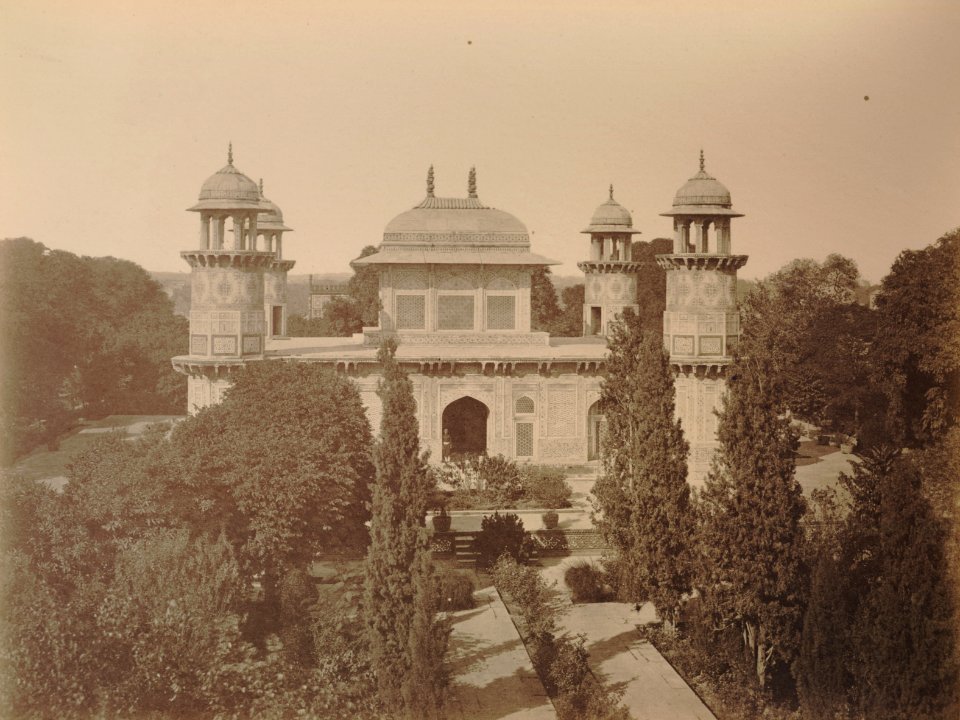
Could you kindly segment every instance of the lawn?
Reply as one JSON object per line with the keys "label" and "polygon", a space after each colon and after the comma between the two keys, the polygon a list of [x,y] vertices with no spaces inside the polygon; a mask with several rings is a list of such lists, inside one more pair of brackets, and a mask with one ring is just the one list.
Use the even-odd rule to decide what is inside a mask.
{"label": "lawn", "polygon": [[113,432],[121,432],[131,437],[141,435],[146,428],[152,424],[180,420],[183,416],[157,415],[112,415],[97,421],[85,421],[61,438],[57,449],[38,448],[20,460],[11,468],[11,472],[28,479],[46,482],[59,490],[66,481],[66,467],[77,453],[87,448],[106,433]]}

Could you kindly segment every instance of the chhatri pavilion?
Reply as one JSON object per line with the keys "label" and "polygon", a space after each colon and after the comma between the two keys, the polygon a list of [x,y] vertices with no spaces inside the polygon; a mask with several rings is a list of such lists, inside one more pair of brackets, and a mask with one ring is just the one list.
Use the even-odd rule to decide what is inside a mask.
{"label": "chhatri pavilion", "polygon": [[[374,430],[382,417],[377,388],[381,370],[376,353],[384,337],[397,340],[397,358],[413,383],[422,444],[435,462],[450,454],[484,452],[542,464],[580,464],[598,459],[603,419],[599,401],[608,326],[625,307],[636,308],[638,264],[630,257],[633,228],[631,214],[613,199],[613,188],[582,233],[589,235],[589,259],[578,264],[585,274],[584,336],[564,339],[531,329],[531,273],[555,262],[532,251],[527,227],[514,215],[485,205],[478,197],[475,170],[469,172],[466,197],[436,197],[431,166],[423,200],[387,223],[377,252],[352,262],[378,270],[381,307],[378,324],[350,337],[286,338],[286,277],[294,262],[282,258],[283,234],[288,231],[279,207],[263,197],[263,189],[234,167],[231,149],[227,165],[202,184],[198,203],[189,209],[200,214],[199,248],[180,253],[192,268],[189,355],[173,358],[174,368],[187,375],[189,412],[219,402],[233,372],[247,362],[278,359],[320,363],[354,378]],[[691,482],[702,479],[716,444],[713,412],[723,391],[723,376],[739,331],[735,299],[736,270],[747,258],[730,255],[729,219],[733,216],[729,191],[704,171],[701,155],[701,170],[678,192],[668,216],[674,217],[674,253],[657,258],[669,275],[664,337],[677,377],[679,416],[691,445]]]}

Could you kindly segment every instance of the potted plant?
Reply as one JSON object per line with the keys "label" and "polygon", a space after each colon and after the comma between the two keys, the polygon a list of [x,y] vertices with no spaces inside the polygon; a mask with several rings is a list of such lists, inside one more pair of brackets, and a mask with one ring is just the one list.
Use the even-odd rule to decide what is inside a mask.
{"label": "potted plant", "polygon": [[438,513],[434,514],[432,518],[433,527],[436,532],[449,532],[451,525],[451,518],[447,513],[445,506],[441,506]]}
{"label": "potted plant", "polygon": [[544,528],[548,530],[552,530],[557,528],[559,520],[559,516],[557,512],[551,509],[544,513],[543,512],[542,519]]}

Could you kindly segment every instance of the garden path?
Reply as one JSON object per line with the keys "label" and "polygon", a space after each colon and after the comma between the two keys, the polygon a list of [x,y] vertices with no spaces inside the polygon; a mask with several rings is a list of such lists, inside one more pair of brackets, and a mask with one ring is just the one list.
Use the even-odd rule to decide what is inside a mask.
{"label": "garden path", "polygon": [[451,696],[446,709],[450,720],[556,720],[556,713],[533,667],[519,634],[495,588],[488,586],[475,592],[476,608],[452,613],[453,630],[451,635],[449,656],[451,665]]}
{"label": "garden path", "polygon": [[714,715],[653,645],[640,638],[636,626],[656,621],[656,615],[651,603],[644,604],[638,612],[632,604],[610,602],[606,603],[572,604],[562,575],[572,563],[587,560],[599,561],[599,556],[578,555],[544,562],[542,575],[548,583],[556,581],[557,600],[566,607],[559,619],[562,629],[570,635],[584,635],[590,667],[607,688],[624,691],[622,702],[635,720],[716,720]]}

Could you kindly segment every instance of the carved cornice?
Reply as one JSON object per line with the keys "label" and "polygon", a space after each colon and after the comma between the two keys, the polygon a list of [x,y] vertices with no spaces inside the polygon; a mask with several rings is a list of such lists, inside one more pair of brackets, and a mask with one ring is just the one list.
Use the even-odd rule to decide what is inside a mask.
{"label": "carved cornice", "polygon": [[729,359],[706,360],[702,359],[694,360],[684,360],[670,358],[670,364],[675,374],[700,378],[721,378],[725,377],[727,368],[732,361]]}
{"label": "carved cornice", "polygon": [[276,259],[275,253],[262,251],[200,250],[193,250],[189,251],[182,251],[179,255],[193,268],[203,267],[218,268],[258,268],[267,266]]}
{"label": "carved cornice", "polygon": [[736,270],[744,266],[749,258],[745,255],[683,254],[670,254],[668,255],[657,255],[656,259],[659,266],[665,270],[669,270],[682,267],[689,269],[695,268],[702,269]]}
{"label": "carved cornice", "polygon": [[170,359],[174,370],[182,374],[190,376],[202,376],[212,379],[224,379],[247,363],[257,358],[244,359],[236,358],[209,358],[186,356],[178,356]]}
{"label": "carved cornice", "polygon": [[642,266],[642,262],[626,261],[610,261],[584,261],[578,262],[578,266],[584,273],[591,274],[610,273],[633,274],[638,273]]}
{"label": "carved cornice", "polygon": [[274,260],[269,263],[267,270],[287,272],[293,268],[295,264],[296,260]]}

